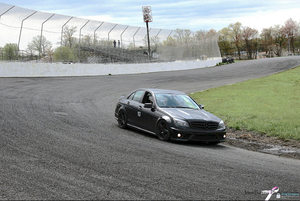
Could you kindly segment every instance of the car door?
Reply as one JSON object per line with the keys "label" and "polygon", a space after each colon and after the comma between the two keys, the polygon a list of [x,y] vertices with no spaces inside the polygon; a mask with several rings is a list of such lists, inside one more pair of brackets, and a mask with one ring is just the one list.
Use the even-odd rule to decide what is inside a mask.
{"label": "car door", "polygon": [[141,115],[141,116],[139,120],[142,128],[152,132],[155,133],[155,126],[159,115],[158,114],[156,110],[154,109],[142,107],[141,111],[140,109]]}
{"label": "car door", "polygon": [[127,98],[127,103],[126,108],[127,118],[128,124],[129,124],[140,127],[140,119],[138,118],[139,112],[138,114],[141,98],[142,98],[145,91],[141,90],[137,90],[139,91],[134,92],[134,94],[130,95],[128,99]]}
{"label": "car door", "polygon": [[137,120],[141,128],[153,132],[155,132],[155,125],[158,118],[158,116],[156,110],[152,108],[146,108],[144,107],[145,103],[150,103],[155,104],[154,101],[149,99],[152,95],[150,92],[146,91],[144,94],[144,96],[141,103],[139,103],[138,108],[138,118]]}

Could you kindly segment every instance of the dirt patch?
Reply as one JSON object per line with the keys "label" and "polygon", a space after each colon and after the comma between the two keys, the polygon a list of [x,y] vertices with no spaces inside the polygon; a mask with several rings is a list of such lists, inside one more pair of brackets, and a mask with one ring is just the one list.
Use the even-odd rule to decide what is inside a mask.
{"label": "dirt patch", "polygon": [[296,140],[283,140],[277,137],[270,137],[264,134],[260,134],[255,132],[235,130],[231,129],[227,129],[227,138],[225,144],[236,147],[259,152],[276,155],[289,158],[300,159],[300,141]]}

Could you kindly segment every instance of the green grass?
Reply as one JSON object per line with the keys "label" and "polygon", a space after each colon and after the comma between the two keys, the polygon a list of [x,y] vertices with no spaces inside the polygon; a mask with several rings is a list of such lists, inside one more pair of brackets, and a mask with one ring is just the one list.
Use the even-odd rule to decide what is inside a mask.
{"label": "green grass", "polygon": [[191,94],[191,96],[199,103],[205,105],[205,110],[209,111],[224,120],[227,126],[227,127],[239,130],[255,131],[259,133],[267,134],[269,136],[276,136],[284,140],[293,139],[300,140],[300,67],[294,69],[259,79],[250,80],[240,83],[225,86]]}

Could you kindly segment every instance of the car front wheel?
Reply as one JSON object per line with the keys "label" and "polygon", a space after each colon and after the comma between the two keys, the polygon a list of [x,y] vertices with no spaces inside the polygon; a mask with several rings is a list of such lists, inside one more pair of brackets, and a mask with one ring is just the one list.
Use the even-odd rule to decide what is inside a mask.
{"label": "car front wheel", "polygon": [[120,110],[118,116],[118,126],[121,128],[126,128],[127,126],[127,119],[126,114],[124,110]]}
{"label": "car front wheel", "polygon": [[170,138],[170,132],[171,132],[168,124],[165,120],[161,120],[161,122],[160,120],[157,126],[157,135],[160,140],[164,141],[168,141]]}

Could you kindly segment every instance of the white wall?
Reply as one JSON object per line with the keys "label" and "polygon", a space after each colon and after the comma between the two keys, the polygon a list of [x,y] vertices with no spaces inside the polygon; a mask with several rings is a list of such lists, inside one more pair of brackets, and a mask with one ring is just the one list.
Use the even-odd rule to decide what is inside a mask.
{"label": "white wall", "polygon": [[201,68],[214,66],[223,60],[220,58],[214,58],[209,60],[193,61],[183,61],[160,63],[149,63],[127,64],[73,64],[51,63],[34,63],[12,62],[0,62],[0,77],[38,77],[61,76],[87,76],[106,75],[129,74],[133,74],[153,72],[168,71],[183,70]]}

